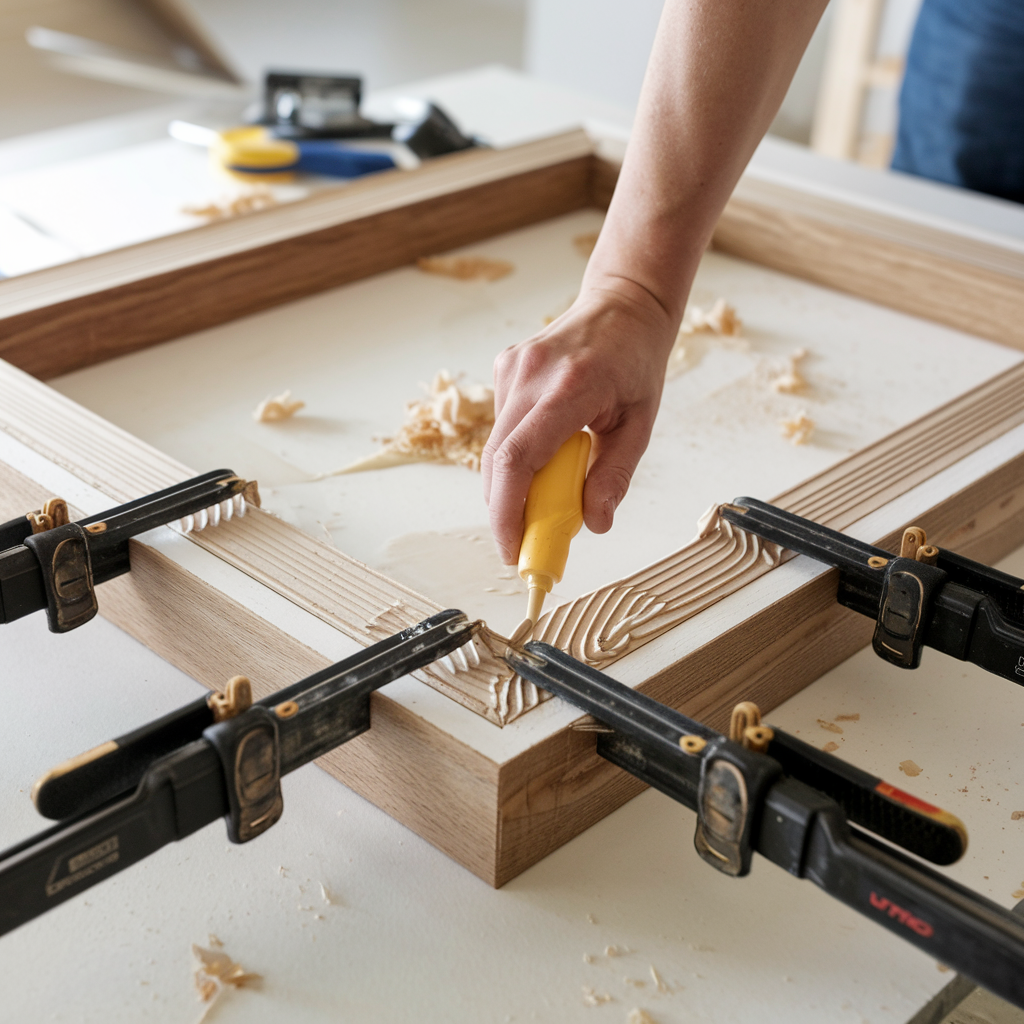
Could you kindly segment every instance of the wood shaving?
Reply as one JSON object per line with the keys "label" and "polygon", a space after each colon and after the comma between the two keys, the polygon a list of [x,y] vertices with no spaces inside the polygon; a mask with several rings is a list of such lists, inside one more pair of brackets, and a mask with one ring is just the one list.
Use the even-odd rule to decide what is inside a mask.
{"label": "wood shaving", "polygon": [[805,411],[801,410],[790,418],[779,421],[779,425],[783,436],[788,439],[795,445],[806,444],[812,436],[816,426],[815,422],[808,417]]}
{"label": "wood shaving", "polygon": [[225,198],[202,207],[182,207],[182,213],[203,218],[212,223],[218,221],[248,214],[276,206],[278,202],[271,193],[261,191],[238,196],[232,199]]}
{"label": "wood shaving", "polygon": [[715,335],[737,337],[741,334],[742,322],[738,317],[734,308],[720,296],[709,311],[705,312],[701,307],[695,306],[687,308],[680,330],[681,334],[711,333]]}
{"label": "wood shaving", "polygon": [[594,963],[595,959],[593,955],[587,953],[583,953],[582,958],[584,963],[590,964]]}
{"label": "wood shaving", "polygon": [[610,994],[596,991],[589,986],[583,986],[582,990],[583,1002],[588,1006],[594,1007],[611,1002],[613,998]]}
{"label": "wood shaving", "polygon": [[835,716],[835,721],[848,721],[852,722],[859,721],[861,717],[859,713],[853,713],[851,714],[840,714]]}
{"label": "wood shaving", "polygon": [[483,279],[489,281],[496,281],[512,273],[515,269],[513,264],[507,261],[490,259],[478,256],[434,256],[419,258],[416,262],[419,269],[424,272],[461,280],[472,280]]}
{"label": "wood shaving", "polygon": [[595,231],[581,234],[576,236],[572,239],[572,243],[578,254],[584,258],[589,258],[595,247],[600,233]]}
{"label": "wood shaving", "polygon": [[658,1024],[646,1011],[639,1008],[635,1008],[629,1012],[627,1019],[627,1024]]}
{"label": "wood shaving", "polygon": [[923,769],[910,759],[900,762],[899,767],[900,771],[911,777],[915,777],[921,774]]}
{"label": "wood shaving", "polygon": [[341,901],[333,891],[328,888],[325,884],[321,882],[320,887],[321,895],[324,903],[328,905],[340,905]]}
{"label": "wood shaving", "polygon": [[650,965],[649,970],[652,980],[658,992],[665,994],[670,993],[670,988],[660,975],[660,974],[654,966]]}
{"label": "wood shaving", "polygon": [[224,947],[224,943],[214,933],[208,933],[208,945],[212,948],[222,949]]}
{"label": "wood shaving", "polygon": [[624,983],[638,988],[642,987],[646,987],[646,981],[641,979],[636,979],[628,977],[623,978]]}
{"label": "wood shaving", "polygon": [[290,418],[297,412],[305,407],[305,402],[293,399],[290,390],[286,390],[276,397],[268,397],[254,410],[253,417],[256,421],[266,423],[279,422]]}
{"label": "wood shaving", "polygon": [[1012,820],[1016,821],[1024,818],[1024,811],[1017,810],[1019,811],[1013,811],[1010,816]]}
{"label": "wood shaving", "polygon": [[1020,899],[1024,898],[1024,889],[1018,889],[1012,893],[1012,898],[1016,899]]}
{"label": "wood shaving", "polygon": [[605,955],[608,957],[617,957],[622,955],[625,951],[624,949],[615,945],[610,945],[605,948]]}
{"label": "wood shaving", "polygon": [[204,1020],[216,1002],[228,986],[235,988],[256,987],[262,982],[262,976],[252,972],[248,972],[228,955],[215,949],[208,949],[193,943],[192,952],[198,963],[194,973],[194,983],[200,1000],[208,1004],[199,1021]]}
{"label": "wood shaving", "polygon": [[700,307],[692,306],[687,309],[667,362],[666,377],[671,379],[694,368],[702,359],[705,347],[695,335],[709,335],[714,337],[730,339],[734,344],[746,348],[746,342],[741,339],[742,322],[737,316],[734,308],[722,298],[718,298],[710,311],[706,312]]}
{"label": "wood shaving", "polygon": [[843,732],[842,728],[836,724],[819,718],[817,721],[821,728],[827,731],[838,734],[842,734]]}
{"label": "wood shaving", "polygon": [[825,752],[832,753],[839,749],[839,745],[833,741],[828,741],[821,749]]}
{"label": "wood shaving", "polygon": [[808,357],[807,349],[799,348],[790,355],[788,365],[771,383],[772,388],[778,393],[794,394],[801,393],[807,389],[808,383],[801,373],[799,363]]}
{"label": "wood shaving", "polygon": [[494,423],[494,394],[491,388],[480,385],[458,385],[460,379],[443,370],[436,374],[430,386],[423,385],[427,397],[409,402],[406,407],[406,421],[393,438],[385,439],[385,448],[380,452],[322,477],[380,468],[405,462],[424,461],[459,465],[479,472],[482,453]]}
{"label": "wood shaving", "polygon": [[595,925],[598,923],[596,917],[591,913],[587,913],[587,920],[591,925]]}

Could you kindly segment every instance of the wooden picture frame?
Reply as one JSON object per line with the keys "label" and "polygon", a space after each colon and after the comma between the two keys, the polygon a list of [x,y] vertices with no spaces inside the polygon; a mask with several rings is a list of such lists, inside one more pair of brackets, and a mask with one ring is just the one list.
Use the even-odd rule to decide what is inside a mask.
{"label": "wooden picture frame", "polygon": [[[458,154],[294,203],[0,283],[0,517],[13,517],[58,492],[85,515],[189,477],[193,471],[46,387],[40,380],[585,206],[608,206],[618,166],[582,131],[503,150]],[[371,731],[321,759],[327,770],[493,885],[499,886],[636,794],[642,785],[595,755],[593,723],[514,679],[481,645],[374,694]],[[535,632],[662,700],[720,728],[737,699],[753,699],[767,711],[868,642],[872,623],[834,604],[835,574],[734,532],[711,517],[699,539],[651,568],[547,613]],[[100,588],[100,612],[188,673],[213,688],[244,672],[261,696],[439,609],[435,603],[272,516],[256,513],[222,527],[185,537],[163,527],[132,544],[132,573]],[[751,176],[743,179],[720,222],[714,244],[728,253],[1019,348],[1024,348],[1024,258],[991,243]],[[911,520],[927,528],[929,540],[990,561],[1024,542],[1024,366],[1018,365],[774,499],[783,506],[890,548]]]}

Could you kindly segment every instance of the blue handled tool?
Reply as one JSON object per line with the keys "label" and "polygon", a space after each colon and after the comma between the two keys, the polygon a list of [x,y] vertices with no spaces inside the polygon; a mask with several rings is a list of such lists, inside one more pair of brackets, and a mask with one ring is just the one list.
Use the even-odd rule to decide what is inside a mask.
{"label": "blue handled tool", "polygon": [[220,166],[233,174],[265,180],[282,181],[290,180],[297,172],[344,178],[352,178],[396,167],[395,161],[389,153],[379,150],[367,149],[332,140],[294,140],[275,137],[267,128],[260,126],[246,126],[219,131],[175,120],[169,127],[170,134],[181,141],[206,146]]}

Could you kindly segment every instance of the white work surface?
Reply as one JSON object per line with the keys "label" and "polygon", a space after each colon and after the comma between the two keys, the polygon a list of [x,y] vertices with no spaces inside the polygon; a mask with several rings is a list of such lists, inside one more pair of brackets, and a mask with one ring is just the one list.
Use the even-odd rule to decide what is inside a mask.
{"label": "white work surface", "polygon": [[[229,991],[210,1017],[219,1022],[435,1021],[462,1024],[540,1021],[625,1024],[628,1011],[641,1006],[660,1024],[823,1024],[902,1024],[952,976],[910,945],[758,857],[747,880],[728,879],[701,862],[692,848],[693,814],[659,794],[648,791],[496,892],[313,765],[284,779],[285,815],[269,833],[245,846],[231,846],[218,822],[0,939],[1,1021],[195,1021],[202,1010],[191,983],[191,944],[216,934],[232,957],[265,977],[261,991]],[[1009,908],[1024,877],[1024,820],[1010,820],[1024,806],[1019,755],[1024,728],[1024,689],[928,650],[918,672],[900,672],[863,651],[774,711],[768,719],[818,745],[836,740],[842,757],[960,815],[970,831],[970,848],[950,875]],[[0,747],[0,844],[12,844],[44,826],[27,796],[34,779],[54,763],[197,697],[204,689],[101,619],[69,635],[52,636],[40,614],[3,628],[5,740]],[[584,1004],[584,987],[614,998],[598,1008]],[[817,723],[859,713],[836,735]],[[1024,576],[1024,550],[1002,566]],[[659,994],[648,970],[653,965],[672,991]],[[923,773],[909,780],[898,769],[909,758]],[[337,901],[324,904],[321,882]]]}

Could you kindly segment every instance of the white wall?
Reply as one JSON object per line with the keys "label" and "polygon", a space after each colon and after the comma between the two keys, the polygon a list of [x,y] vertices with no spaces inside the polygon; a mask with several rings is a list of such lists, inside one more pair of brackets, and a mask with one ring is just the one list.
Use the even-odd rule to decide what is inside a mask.
{"label": "white wall", "polygon": [[662,6],[662,0],[551,0],[527,0],[524,63],[525,70],[544,80],[615,103],[631,110],[635,108]]}

